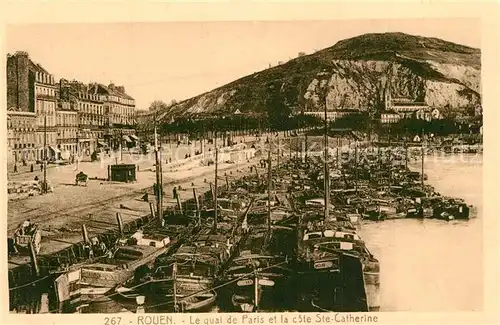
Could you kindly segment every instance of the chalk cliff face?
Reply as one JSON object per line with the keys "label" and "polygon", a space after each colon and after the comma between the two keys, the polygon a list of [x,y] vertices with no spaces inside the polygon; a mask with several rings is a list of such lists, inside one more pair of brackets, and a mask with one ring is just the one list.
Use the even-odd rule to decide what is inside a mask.
{"label": "chalk cliff face", "polygon": [[279,110],[286,110],[286,114],[296,112],[322,110],[325,104],[328,110],[339,109],[362,109],[374,114],[384,108],[385,93],[389,91],[392,97],[402,97],[418,101],[425,101],[430,106],[439,108],[460,109],[477,105],[481,100],[481,80],[480,50],[432,38],[428,38],[398,33],[387,33],[383,34],[367,34],[341,41],[331,47],[306,56],[302,56],[275,67],[249,75],[219,88],[196,97],[183,101],[163,112],[165,118],[194,115],[200,113],[231,113],[238,109],[244,113],[267,113]]}

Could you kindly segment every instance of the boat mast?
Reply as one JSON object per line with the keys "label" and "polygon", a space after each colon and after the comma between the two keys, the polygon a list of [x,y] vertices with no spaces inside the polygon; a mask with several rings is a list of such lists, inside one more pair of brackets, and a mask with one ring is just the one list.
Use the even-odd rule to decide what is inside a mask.
{"label": "boat mast", "polygon": [[217,131],[215,134],[215,139],[214,143],[215,147],[215,170],[214,191],[214,217],[213,228],[213,232],[216,232],[217,230],[218,207],[218,157],[217,136]]}
{"label": "boat mast", "polygon": [[424,132],[422,129],[421,147],[421,185],[423,189],[424,187]]}
{"label": "boat mast", "polygon": [[280,161],[280,141],[279,134],[278,132],[277,145],[278,148],[277,153],[277,166],[279,169]]}
{"label": "boat mast", "polygon": [[329,179],[328,156],[328,128],[327,109],[326,102],[325,100],[324,109],[324,117],[325,119],[324,130],[324,183],[325,196],[324,203],[325,203],[324,216],[325,220],[327,220],[329,216],[329,200],[330,196]]}
{"label": "boat mast", "polygon": [[356,139],[355,146],[355,191],[357,194],[358,190],[358,142]]}
{"label": "boat mast", "polygon": [[340,169],[340,152],[341,140],[338,136],[337,138],[337,142],[336,153],[336,159],[337,161],[336,160],[337,169]]}
{"label": "boat mast", "polygon": [[406,142],[404,143],[405,151],[405,171],[408,170],[408,146]]}
{"label": "boat mast", "polygon": [[272,181],[271,174],[271,142],[268,136],[268,143],[269,147],[268,154],[268,181],[267,179],[268,185],[268,199],[267,206],[268,204],[267,219],[267,226],[269,233],[271,229],[271,199],[270,201],[271,195],[271,185]]}
{"label": "boat mast", "polygon": [[389,167],[388,165],[389,171],[389,183],[388,190],[389,194],[391,192],[392,180],[392,155],[391,138],[389,134],[388,145],[388,157]]}
{"label": "boat mast", "polygon": [[173,266],[172,267],[172,273],[173,295],[174,305],[174,309],[177,313],[178,309],[177,292],[177,285],[176,281],[177,271],[177,262],[174,262]]}
{"label": "boat mast", "polygon": [[154,130],[155,144],[155,157],[156,165],[155,163],[156,179],[156,186],[157,208],[157,216],[160,227],[161,227],[163,222],[162,203],[162,195],[163,197],[162,191],[161,168],[161,163],[159,150],[158,145],[158,137],[156,125],[155,126]]}
{"label": "boat mast", "polygon": [[258,280],[259,280],[257,271],[258,270],[254,269],[254,304],[256,313],[258,311],[259,303],[259,285]]}

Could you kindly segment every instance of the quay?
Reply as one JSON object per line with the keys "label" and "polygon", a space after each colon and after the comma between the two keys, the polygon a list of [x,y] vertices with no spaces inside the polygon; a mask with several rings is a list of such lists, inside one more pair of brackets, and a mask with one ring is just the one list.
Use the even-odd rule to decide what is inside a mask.
{"label": "quay", "polygon": [[[212,166],[191,167],[184,171],[179,163],[172,171],[164,172],[163,186],[168,198],[175,185],[180,196],[164,205],[167,211],[192,212],[192,207],[208,204],[214,195],[227,193],[230,188],[246,188],[251,196],[260,193],[267,196],[269,230],[275,227],[296,228],[299,235],[299,250],[297,254],[315,258],[308,241],[317,236],[317,229],[321,229],[325,237],[319,242],[315,238],[314,251],[318,247],[330,256],[328,260],[319,260],[314,264],[316,269],[334,267],[338,249],[343,250],[355,249],[361,252],[359,257],[341,258],[340,272],[359,273],[363,264],[363,275],[347,280],[352,289],[342,299],[352,300],[356,310],[376,310],[380,306],[378,300],[378,261],[369,251],[352,226],[365,219],[379,221],[392,217],[392,210],[398,214],[397,218],[422,218],[424,203],[415,197],[427,197],[433,190],[423,186],[420,194],[409,194],[408,182],[417,187],[424,184],[418,172],[412,173],[400,163],[394,164],[390,159],[370,164],[362,162],[361,152],[354,146],[354,160],[340,162],[330,157],[323,171],[321,157],[304,155],[301,151],[292,149],[293,138],[279,139],[286,144],[271,155],[272,150],[258,149],[259,153],[241,164],[229,164],[216,159],[215,176],[219,170],[219,177],[224,185],[210,184],[214,177]],[[43,228],[44,218],[52,222],[58,218],[75,215],[78,220],[71,225],[74,230],[61,239],[56,237],[55,232],[45,229],[43,249],[37,260],[39,270],[52,269],[63,261],[68,264],[85,262],[86,253],[82,246],[82,228],[92,229],[92,236],[97,236],[100,242],[111,243],[122,233],[128,234],[155,221],[152,202],[145,202],[140,199],[151,187],[131,189],[122,184],[96,181],[94,185],[125,188],[122,196],[106,198],[91,205],[77,206],[64,213],[52,211],[52,215],[33,217]],[[27,259],[19,264],[12,257],[9,272],[9,282],[11,289],[21,286],[34,276],[34,269]],[[317,301],[306,293],[302,297],[306,310],[336,310],[343,307]],[[456,212],[456,205],[440,203],[433,208],[448,216]],[[308,273],[304,257],[294,257],[298,261],[291,272]],[[250,229],[259,229],[260,212],[251,210],[252,220]],[[353,242],[331,242],[330,232],[347,240],[354,237]],[[271,201],[278,203],[278,208],[288,210],[286,214],[271,212]],[[322,205],[325,215],[320,212],[311,219],[310,213],[315,211]],[[398,200],[405,197],[410,200],[399,206]],[[233,212],[227,208],[221,208],[222,215]],[[261,193],[266,182],[269,188],[267,194]],[[322,192],[327,193],[323,201],[318,200]],[[202,196],[193,197],[193,188]],[[232,201],[227,196],[218,202]],[[256,235],[255,230],[250,230],[250,237]],[[240,243],[236,242],[230,245],[239,248]],[[87,211],[93,208],[94,212],[89,216]],[[74,187],[85,192],[85,187]],[[140,168],[145,174],[148,167]],[[334,222],[330,226],[322,221]],[[427,217],[442,217],[435,214]],[[248,213],[253,200],[244,215]],[[319,216],[324,219],[315,220]]]}
{"label": "quay", "polygon": [[[74,186],[74,176],[77,172],[74,165],[58,166],[47,169],[47,178],[55,187],[54,193],[9,201],[8,208],[8,236],[12,236],[18,227],[25,219],[40,225],[42,232],[41,250],[37,258],[38,267],[42,275],[47,268],[53,270],[60,262],[68,266],[75,263],[85,261],[86,252],[83,248],[82,225],[88,229],[89,237],[95,237],[106,243],[112,242],[120,235],[117,220],[117,214],[122,219],[124,232],[130,233],[152,221],[151,206],[157,204],[152,186],[155,182],[154,161],[132,157],[125,153],[122,162],[136,162],[138,166],[137,182],[125,183],[106,181],[108,167],[98,162],[80,162],[78,168],[88,174],[90,178],[87,186]],[[209,191],[214,175],[213,167],[189,164],[187,159],[180,159],[170,169],[168,163],[164,164],[163,187],[164,197],[168,199],[163,206],[168,209],[175,207],[177,203],[172,194],[175,186],[184,207],[193,203],[193,187],[203,198],[205,192]],[[32,281],[34,275],[30,255],[13,255],[8,258],[9,288],[20,287]],[[239,178],[250,173],[250,166],[256,171],[260,157],[253,157],[247,161],[234,163],[222,161],[219,165],[219,173],[233,179]],[[272,135],[264,133],[258,138],[251,136],[237,138],[240,147],[244,140],[247,148]],[[9,175],[9,180],[22,181],[37,176],[39,172]],[[147,192],[151,202],[146,202],[141,199]],[[205,150],[213,150],[214,146],[206,145]],[[176,152],[170,151],[173,158]]]}

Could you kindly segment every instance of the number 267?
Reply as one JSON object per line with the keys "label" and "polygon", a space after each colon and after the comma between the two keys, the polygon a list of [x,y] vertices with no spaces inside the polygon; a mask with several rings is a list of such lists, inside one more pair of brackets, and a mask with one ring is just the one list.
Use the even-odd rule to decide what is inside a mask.
{"label": "number 267", "polygon": [[105,319],[104,325],[120,325],[121,319],[121,317],[114,317],[108,318],[110,317],[105,317],[104,321]]}

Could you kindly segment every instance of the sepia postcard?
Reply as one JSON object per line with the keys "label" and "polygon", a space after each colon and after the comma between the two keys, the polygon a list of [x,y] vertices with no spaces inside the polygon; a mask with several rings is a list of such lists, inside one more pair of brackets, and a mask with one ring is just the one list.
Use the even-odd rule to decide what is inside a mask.
{"label": "sepia postcard", "polygon": [[498,174],[498,7],[492,4],[390,3],[350,4],[329,2],[293,3],[190,3],[125,1],[94,3],[7,3],[5,21],[2,112],[6,127],[2,145],[3,226],[5,231],[2,287],[3,317],[6,324],[54,324],[151,325],[183,324],[190,325],[452,323],[498,323],[498,223],[496,219]]}

